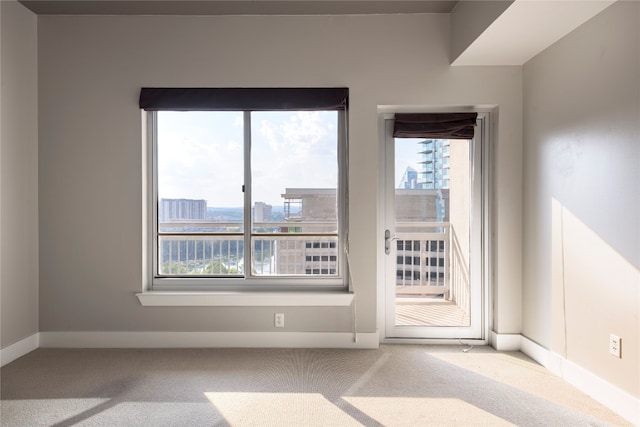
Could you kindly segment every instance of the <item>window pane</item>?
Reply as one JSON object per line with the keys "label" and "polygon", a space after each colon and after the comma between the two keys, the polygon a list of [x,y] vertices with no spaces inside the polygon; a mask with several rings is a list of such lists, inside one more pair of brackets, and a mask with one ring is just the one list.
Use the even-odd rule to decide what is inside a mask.
{"label": "window pane", "polygon": [[449,218],[449,140],[412,138],[395,138],[395,171],[396,189],[395,193],[396,221],[401,222],[448,222]]}
{"label": "window pane", "polygon": [[[243,197],[242,186],[244,181],[243,168],[243,112],[181,112],[159,111],[157,115],[157,140],[158,248],[158,273],[162,275],[237,275],[243,272]],[[163,233],[197,233],[197,235],[163,235]]]}
{"label": "window pane", "polygon": [[[252,188],[254,212],[255,232],[261,231],[261,222],[277,222],[272,228],[283,232],[337,231],[337,208],[336,199],[338,180],[337,133],[337,111],[284,111],[280,112],[252,112]],[[271,207],[265,211],[260,211],[265,204]],[[299,222],[308,222],[296,228]],[[323,224],[314,226],[310,222]]]}
{"label": "window pane", "polygon": [[277,276],[318,275],[337,275],[338,267],[336,246],[323,248],[319,245],[306,246],[310,239],[316,240],[320,239],[328,241],[337,242],[337,237],[288,235],[266,236],[257,234],[252,237],[253,261],[252,274],[259,276]]}
{"label": "window pane", "polygon": [[[181,112],[159,111],[155,115],[157,131],[155,140],[157,216],[156,255],[156,277],[161,281],[165,277],[185,278],[195,276],[214,278],[240,277],[245,279],[287,276],[329,278],[331,282],[319,281],[324,285],[340,279],[341,240],[338,235],[338,112],[310,111],[252,112]],[[250,191],[245,192],[245,152],[251,152]],[[251,225],[244,225],[244,206],[251,206]],[[251,134],[245,136],[243,120],[249,118]],[[249,283],[244,281],[218,281],[221,285]],[[245,233],[251,230],[250,240],[246,240]],[[201,283],[214,284],[215,280]]]}
{"label": "window pane", "polygon": [[[338,225],[337,193],[338,179],[338,113],[334,111],[283,111],[279,112],[253,112],[251,116],[251,145],[253,224],[252,229],[254,250],[253,271],[258,275],[336,275],[337,268],[336,261],[329,261],[329,256],[338,255],[337,236],[294,236],[301,233],[312,234],[337,233]],[[258,236],[265,233],[278,234],[274,237]],[[327,257],[323,262],[321,256]]]}

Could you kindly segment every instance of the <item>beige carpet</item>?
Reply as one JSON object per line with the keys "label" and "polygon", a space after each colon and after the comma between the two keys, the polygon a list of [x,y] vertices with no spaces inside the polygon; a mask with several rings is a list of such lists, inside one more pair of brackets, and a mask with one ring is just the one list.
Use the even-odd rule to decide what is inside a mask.
{"label": "beige carpet", "polygon": [[487,347],[477,347],[463,353],[464,346],[386,345],[377,350],[250,349],[93,350],[81,349],[39,349],[1,369],[1,423],[2,427],[69,426],[427,426],[586,426],[629,425],[623,419],[576,390],[521,354],[497,352]]}

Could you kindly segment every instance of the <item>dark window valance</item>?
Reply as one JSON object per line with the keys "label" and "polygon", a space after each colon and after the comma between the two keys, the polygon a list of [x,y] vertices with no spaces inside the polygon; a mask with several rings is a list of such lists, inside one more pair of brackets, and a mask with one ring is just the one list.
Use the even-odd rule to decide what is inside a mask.
{"label": "dark window valance", "polygon": [[469,139],[473,138],[477,117],[477,113],[405,113],[401,114],[395,114],[393,136],[399,138],[422,138],[445,139]]}
{"label": "dark window valance", "polygon": [[245,110],[262,111],[285,110],[346,110],[348,101],[348,88],[142,88],[139,101],[140,108],[150,111],[164,110],[183,111],[191,110],[214,111],[232,111]]}

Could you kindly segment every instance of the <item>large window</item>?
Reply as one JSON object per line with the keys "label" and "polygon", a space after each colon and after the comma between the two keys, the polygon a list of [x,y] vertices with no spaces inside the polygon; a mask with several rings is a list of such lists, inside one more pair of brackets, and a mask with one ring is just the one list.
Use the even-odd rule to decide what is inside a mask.
{"label": "large window", "polygon": [[[175,94],[178,89],[170,89],[158,100],[157,95],[161,89],[143,89],[140,106],[147,110],[150,158],[150,211],[151,260],[149,264],[154,288],[186,289],[191,288],[250,289],[345,288],[347,275],[344,253],[346,230],[346,89],[206,89],[182,89],[176,102]],[[337,93],[326,102],[327,92]]]}

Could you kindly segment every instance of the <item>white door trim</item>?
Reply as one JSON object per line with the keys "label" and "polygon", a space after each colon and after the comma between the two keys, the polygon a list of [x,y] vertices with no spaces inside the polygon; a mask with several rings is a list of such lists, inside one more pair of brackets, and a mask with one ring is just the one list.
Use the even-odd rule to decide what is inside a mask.
{"label": "white door trim", "polygon": [[482,214],[479,220],[483,228],[482,247],[483,256],[481,262],[483,287],[480,298],[483,309],[480,319],[480,336],[472,340],[476,342],[488,342],[489,337],[488,333],[493,324],[491,306],[490,302],[493,289],[491,281],[492,275],[492,265],[491,256],[492,252],[491,241],[487,236],[491,236],[491,201],[493,196],[491,190],[492,147],[493,143],[492,132],[497,115],[497,107],[490,105],[469,107],[441,107],[379,106],[378,133],[379,138],[378,153],[379,164],[378,183],[378,189],[377,252],[377,290],[378,302],[377,309],[378,329],[381,342],[447,342],[451,339],[458,340],[457,336],[447,336],[428,338],[400,338],[387,336],[386,325],[387,309],[386,296],[385,241],[384,232],[386,224],[387,212],[387,192],[385,188],[387,169],[387,131],[385,121],[394,117],[395,112],[464,112],[477,111],[483,122],[482,165],[483,171],[481,185],[483,194],[482,201]]}

